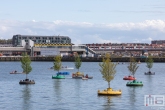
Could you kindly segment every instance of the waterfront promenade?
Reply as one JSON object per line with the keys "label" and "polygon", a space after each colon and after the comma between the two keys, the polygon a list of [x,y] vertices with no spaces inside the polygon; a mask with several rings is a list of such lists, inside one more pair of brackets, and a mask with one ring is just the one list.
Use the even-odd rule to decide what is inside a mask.
{"label": "waterfront promenade", "polygon": [[[82,62],[102,62],[102,58],[92,57],[83,57],[81,58]],[[30,57],[31,59],[31,61],[54,61],[54,57]],[[21,57],[0,57],[0,61],[20,61]],[[113,61],[111,62],[129,62],[129,57],[125,58],[121,57],[114,57],[110,59]],[[65,62],[74,62],[74,57],[62,57],[62,61]],[[165,57],[155,57],[157,58],[153,58],[154,62],[165,62]],[[137,59],[135,56],[136,60],[136,61],[145,62],[146,58],[141,58],[137,57]]]}

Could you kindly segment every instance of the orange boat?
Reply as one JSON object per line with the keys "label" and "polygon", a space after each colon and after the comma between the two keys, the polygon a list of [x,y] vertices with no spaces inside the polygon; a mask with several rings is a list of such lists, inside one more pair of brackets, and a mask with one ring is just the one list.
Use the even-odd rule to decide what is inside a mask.
{"label": "orange boat", "polygon": [[127,78],[126,76],[122,79],[125,80],[136,80],[136,78],[132,76],[128,76]]}

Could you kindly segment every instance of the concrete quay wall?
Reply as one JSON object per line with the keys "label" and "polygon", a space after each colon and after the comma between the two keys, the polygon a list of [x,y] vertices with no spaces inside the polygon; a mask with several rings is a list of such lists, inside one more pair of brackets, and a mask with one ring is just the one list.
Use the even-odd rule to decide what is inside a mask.
{"label": "concrete quay wall", "polygon": [[[49,61],[53,62],[54,61],[54,57],[30,57],[31,59],[31,61]],[[102,58],[86,57],[88,58],[81,58],[82,60],[82,62],[102,62]],[[0,57],[0,61],[20,61],[21,57]],[[114,62],[129,62],[129,58],[111,58],[111,61]],[[64,62],[74,62],[74,57],[63,57],[62,60]],[[154,62],[165,62],[165,58],[153,58]],[[136,61],[145,62],[145,58],[136,58]]]}

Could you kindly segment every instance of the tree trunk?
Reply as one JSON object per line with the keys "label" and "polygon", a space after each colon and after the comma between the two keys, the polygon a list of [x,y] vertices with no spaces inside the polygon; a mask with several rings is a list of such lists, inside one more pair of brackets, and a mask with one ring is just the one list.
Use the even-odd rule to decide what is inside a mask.
{"label": "tree trunk", "polygon": [[28,77],[27,76],[27,72],[26,75],[26,80]]}
{"label": "tree trunk", "polygon": [[110,89],[110,82],[108,82],[108,86]]}

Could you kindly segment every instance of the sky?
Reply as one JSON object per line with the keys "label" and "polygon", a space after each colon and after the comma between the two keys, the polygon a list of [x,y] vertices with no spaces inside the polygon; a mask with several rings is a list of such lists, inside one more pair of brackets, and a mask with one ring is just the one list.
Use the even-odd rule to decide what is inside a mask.
{"label": "sky", "polygon": [[56,35],[65,36],[69,36],[74,44],[81,44],[104,43],[151,43],[152,40],[165,40],[165,0],[0,0],[0,39],[11,39],[14,35],[18,34],[25,35],[44,35],[49,36]]}

